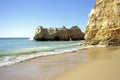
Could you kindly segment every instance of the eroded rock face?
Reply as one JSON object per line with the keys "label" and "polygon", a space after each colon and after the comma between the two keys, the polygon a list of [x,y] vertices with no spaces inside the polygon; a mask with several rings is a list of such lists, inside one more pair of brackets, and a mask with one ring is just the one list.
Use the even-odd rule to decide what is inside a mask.
{"label": "eroded rock face", "polygon": [[43,40],[47,40],[49,35],[48,30],[47,29],[42,27],[43,26],[38,26],[38,28],[36,28],[35,36],[34,39],[36,40],[40,40],[38,39],[45,41]]}
{"label": "eroded rock face", "polygon": [[96,4],[89,15],[88,25],[87,26],[85,30],[85,42],[86,40],[85,44],[88,45],[104,44],[107,45],[120,45],[120,0],[96,0]]}
{"label": "eroded rock face", "polygon": [[48,28],[48,29],[41,27],[43,26],[38,26],[38,28],[36,28],[36,30],[34,38],[35,40],[39,41],[54,40],[58,41],[59,40],[71,40],[69,39],[74,40],[83,40],[84,38],[84,34],[77,26],[73,26],[71,29],[67,29],[64,25],[63,27],[58,29],[56,28]]}
{"label": "eroded rock face", "polygon": [[70,40],[69,32],[69,28],[68,30],[65,26],[62,26],[62,28],[59,28],[58,36],[60,40]]}
{"label": "eroded rock face", "polygon": [[49,28],[48,31],[49,36],[48,37],[49,40],[58,40],[60,39],[57,39],[58,33],[58,29],[56,28]]}
{"label": "eroded rock face", "polygon": [[76,26],[71,26],[73,27],[69,30],[70,36],[70,37],[72,40],[83,39],[84,39],[84,33]]}

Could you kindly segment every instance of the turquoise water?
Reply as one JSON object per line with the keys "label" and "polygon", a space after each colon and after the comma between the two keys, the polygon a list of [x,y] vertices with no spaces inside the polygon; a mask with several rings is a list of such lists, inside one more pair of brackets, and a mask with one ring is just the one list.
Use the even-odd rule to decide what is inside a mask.
{"label": "turquoise water", "polygon": [[0,38],[0,66],[2,66],[16,63],[17,62],[23,61],[28,59],[36,57],[49,55],[58,54],[65,52],[67,52],[75,50],[82,47],[79,45],[83,43],[83,41],[39,41],[29,40],[29,38]]}

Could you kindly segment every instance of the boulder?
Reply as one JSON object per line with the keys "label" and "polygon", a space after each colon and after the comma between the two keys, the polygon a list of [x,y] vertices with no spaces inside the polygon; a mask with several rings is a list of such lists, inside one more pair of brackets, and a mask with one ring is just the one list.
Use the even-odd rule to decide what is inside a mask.
{"label": "boulder", "polygon": [[120,0],[96,0],[96,4],[92,10],[91,11],[89,15],[88,25],[87,26],[85,30],[85,45],[95,45],[99,44],[106,45],[120,45]]}

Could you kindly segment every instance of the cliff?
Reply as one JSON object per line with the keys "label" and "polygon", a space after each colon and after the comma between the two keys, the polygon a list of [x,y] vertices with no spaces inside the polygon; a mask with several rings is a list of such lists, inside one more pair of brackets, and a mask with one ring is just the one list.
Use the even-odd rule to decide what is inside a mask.
{"label": "cliff", "polygon": [[108,45],[120,45],[120,0],[96,0],[96,4],[92,10],[91,11],[89,15],[88,25],[87,26],[85,30],[85,44],[88,45],[93,45],[100,44],[105,45],[103,44]]}
{"label": "cliff", "polygon": [[34,39],[38,41],[48,41],[49,40],[53,41],[56,40],[54,41],[65,40],[63,41],[70,40],[83,40],[84,38],[84,33],[77,27],[79,26],[74,26],[70,29],[67,29],[64,25],[63,27],[58,29],[59,28],[48,28],[48,29],[41,27],[43,26],[38,26],[38,28],[36,28]]}

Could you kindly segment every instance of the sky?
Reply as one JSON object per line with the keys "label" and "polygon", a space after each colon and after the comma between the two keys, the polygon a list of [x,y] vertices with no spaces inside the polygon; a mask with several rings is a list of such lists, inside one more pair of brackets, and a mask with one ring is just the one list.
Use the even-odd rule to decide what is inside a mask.
{"label": "sky", "polygon": [[0,0],[0,37],[33,37],[35,32],[36,27],[40,25],[46,27],[44,28],[55,27],[59,28],[62,27],[63,25],[66,26],[68,28],[70,28],[75,25],[78,25],[81,30],[84,31],[88,21],[88,15],[95,4],[95,0]]}

